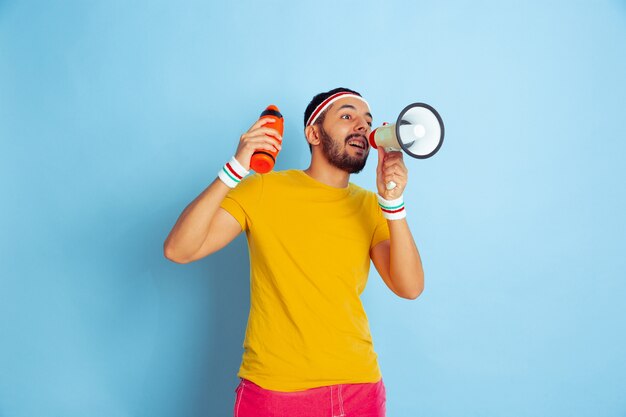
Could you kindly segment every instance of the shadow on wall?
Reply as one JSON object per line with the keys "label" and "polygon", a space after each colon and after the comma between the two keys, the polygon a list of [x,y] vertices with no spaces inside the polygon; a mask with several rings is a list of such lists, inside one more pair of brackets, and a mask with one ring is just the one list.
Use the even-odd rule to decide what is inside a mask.
{"label": "shadow on wall", "polygon": [[[130,192],[128,198],[120,197],[80,221],[70,224],[54,253],[59,256],[48,259],[40,273],[44,287],[31,289],[41,294],[31,308],[44,324],[30,323],[28,330],[33,335],[24,351],[35,352],[38,359],[25,358],[9,373],[24,393],[33,381],[38,381],[29,398],[17,396],[0,408],[13,407],[15,416],[112,416],[189,417],[232,416],[249,306],[249,264],[246,238],[243,233],[222,250],[204,259],[183,266],[163,258],[162,244],[178,214],[180,203],[167,200],[167,205],[156,209],[150,198],[133,200]],[[139,201],[132,209],[123,203]],[[0,373],[0,383],[8,380]]]}
{"label": "shadow on wall", "polygon": [[210,416],[232,416],[235,399],[235,389],[239,381],[237,374],[241,362],[243,350],[243,343],[250,305],[249,276],[249,258],[246,238],[243,232],[225,248],[209,257],[207,266],[210,271],[210,301],[211,329],[207,335],[210,355],[206,356],[206,363],[202,363],[202,368],[207,370],[206,375],[208,390],[206,400],[201,403],[209,409],[204,409],[197,415]]}
{"label": "shadow on wall", "polygon": [[[127,398],[134,404],[135,415],[149,415],[153,417],[182,416],[191,417],[232,416],[235,402],[235,389],[239,382],[237,375],[243,354],[243,343],[250,305],[249,286],[249,259],[246,236],[242,233],[223,249],[203,259],[184,265],[174,263],[164,258],[161,251],[153,267],[158,297],[158,329],[153,340],[154,352],[143,393]],[[153,253],[161,248],[164,235],[150,239]],[[170,215],[155,220],[155,230],[172,222]]]}
{"label": "shadow on wall", "polygon": [[177,320],[164,320],[174,326],[177,321],[185,329],[181,331],[170,330],[165,333],[169,336],[185,338],[174,345],[173,350],[159,356],[173,358],[175,365],[165,365],[175,377],[158,390],[169,397],[152,411],[156,416],[182,415],[191,417],[232,416],[235,402],[235,389],[239,382],[237,375],[243,352],[243,343],[249,310],[249,262],[246,238],[243,232],[225,248],[203,259],[187,265],[171,264],[176,271],[177,278],[168,277],[173,292],[181,291],[189,305],[180,304],[180,297],[175,305],[170,305],[169,314],[180,315]]}

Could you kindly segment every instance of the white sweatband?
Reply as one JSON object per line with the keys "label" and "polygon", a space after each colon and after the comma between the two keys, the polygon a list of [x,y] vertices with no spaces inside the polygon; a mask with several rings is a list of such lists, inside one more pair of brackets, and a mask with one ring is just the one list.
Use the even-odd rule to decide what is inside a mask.
{"label": "white sweatband", "polygon": [[347,92],[339,92],[330,96],[316,107],[309,117],[307,121],[305,126],[309,126],[315,123],[318,117],[332,104],[336,101],[343,98],[350,97],[355,98],[362,101],[369,107],[370,107],[366,100],[362,97],[353,93]]}
{"label": "white sweatband", "polygon": [[402,219],[406,217],[406,210],[404,204],[403,196],[402,195],[398,198],[393,200],[387,200],[377,194],[378,203],[382,211],[383,217],[389,220],[398,220]]}
{"label": "white sweatband", "polygon": [[224,165],[224,167],[219,171],[218,176],[228,187],[233,188],[238,185],[241,180],[249,173],[233,156],[230,161]]}

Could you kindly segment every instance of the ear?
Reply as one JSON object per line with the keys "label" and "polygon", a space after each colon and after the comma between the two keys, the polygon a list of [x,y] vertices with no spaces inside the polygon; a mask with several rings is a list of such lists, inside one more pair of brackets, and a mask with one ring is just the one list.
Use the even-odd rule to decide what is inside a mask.
{"label": "ear", "polygon": [[316,125],[311,125],[305,128],[305,136],[307,140],[307,142],[313,146],[319,145],[321,140],[320,138],[319,131],[319,127]]}

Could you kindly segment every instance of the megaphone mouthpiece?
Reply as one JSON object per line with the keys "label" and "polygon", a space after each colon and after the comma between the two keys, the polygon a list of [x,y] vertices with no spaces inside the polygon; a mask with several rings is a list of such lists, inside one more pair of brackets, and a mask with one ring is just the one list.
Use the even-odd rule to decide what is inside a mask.
{"label": "megaphone mouthpiece", "polygon": [[375,130],[372,130],[369,136],[369,143],[372,148],[376,149],[378,148],[375,138],[377,129],[373,129]]}

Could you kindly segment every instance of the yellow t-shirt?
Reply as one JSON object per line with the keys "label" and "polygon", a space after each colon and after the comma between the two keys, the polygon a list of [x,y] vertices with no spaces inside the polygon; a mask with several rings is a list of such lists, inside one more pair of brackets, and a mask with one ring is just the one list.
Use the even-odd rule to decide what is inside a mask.
{"label": "yellow t-shirt", "polygon": [[238,376],[249,380],[266,389],[289,392],[336,384],[377,382],[381,376],[366,314],[359,297],[366,285],[370,266],[369,249],[389,237],[388,226],[379,208],[375,194],[350,183],[347,188],[336,188],[320,183],[299,169],[249,176],[228,194],[221,206],[237,220],[247,235],[251,267],[251,304],[244,345],[244,353]]}

